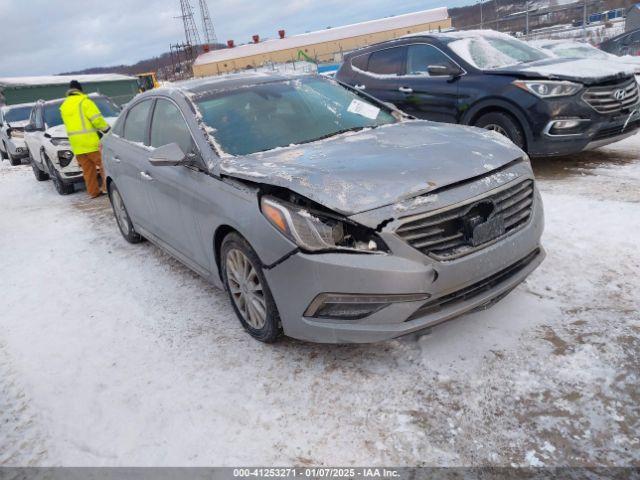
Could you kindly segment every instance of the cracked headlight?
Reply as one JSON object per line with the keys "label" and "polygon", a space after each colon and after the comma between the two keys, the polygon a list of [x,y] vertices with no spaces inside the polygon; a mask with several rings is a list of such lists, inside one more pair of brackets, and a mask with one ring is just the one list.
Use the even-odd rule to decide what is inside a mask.
{"label": "cracked headlight", "polygon": [[513,84],[535,95],[540,98],[549,98],[571,96],[582,90],[582,84],[564,81],[517,81]]}
{"label": "cracked headlight", "polygon": [[368,253],[387,251],[386,245],[373,231],[325,213],[318,212],[272,197],[264,196],[261,200],[261,210],[263,214],[276,229],[302,249],[308,251],[347,250]]}

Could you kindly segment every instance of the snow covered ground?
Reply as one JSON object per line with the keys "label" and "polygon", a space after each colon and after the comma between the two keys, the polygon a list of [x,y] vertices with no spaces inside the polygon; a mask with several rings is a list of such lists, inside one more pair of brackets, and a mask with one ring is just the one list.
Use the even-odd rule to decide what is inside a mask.
{"label": "snow covered ground", "polygon": [[36,183],[29,167],[0,164],[0,465],[275,465],[304,464],[365,465],[637,465],[640,461],[640,253],[640,135],[614,146],[568,159],[535,161],[546,208],[547,226],[544,241],[549,257],[529,280],[491,310],[472,314],[436,328],[430,335],[365,346],[325,346],[288,340],[269,346],[255,342],[242,331],[225,296],[150,244],[128,245],[120,236],[105,198],[91,202],[83,192],[60,198],[49,183]]}

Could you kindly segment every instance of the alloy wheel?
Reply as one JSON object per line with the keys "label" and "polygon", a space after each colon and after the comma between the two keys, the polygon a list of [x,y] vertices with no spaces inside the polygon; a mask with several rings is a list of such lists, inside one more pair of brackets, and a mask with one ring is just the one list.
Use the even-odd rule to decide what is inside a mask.
{"label": "alloy wheel", "polygon": [[510,138],[510,137],[506,129],[500,125],[496,124],[488,124],[483,127],[487,130],[496,132],[508,138]]}
{"label": "alloy wheel", "polygon": [[227,284],[235,305],[248,325],[257,330],[261,329],[266,325],[267,308],[264,290],[256,270],[250,261],[244,253],[237,249],[233,249],[228,252],[226,260],[226,268]]}

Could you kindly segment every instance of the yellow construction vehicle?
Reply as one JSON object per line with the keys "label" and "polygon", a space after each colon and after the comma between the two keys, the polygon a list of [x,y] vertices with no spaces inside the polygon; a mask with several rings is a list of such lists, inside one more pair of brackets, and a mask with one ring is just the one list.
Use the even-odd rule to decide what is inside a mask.
{"label": "yellow construction vehicle", "polygon": [[139,90],[141,93],[153,89],[158,88],[159,84],[158,85],[157,77],[155,72],[148,72],[142,73],[136,75],[138,79]]}

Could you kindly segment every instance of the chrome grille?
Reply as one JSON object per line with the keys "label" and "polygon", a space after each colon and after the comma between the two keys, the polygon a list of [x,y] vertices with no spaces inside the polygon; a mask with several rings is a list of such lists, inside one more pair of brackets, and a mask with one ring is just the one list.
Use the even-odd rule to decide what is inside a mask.
{"label": "chrome grille", "polygon": [[[594,109],[598,112],[604,114],[616,114],[636,106],[640,100],[637,80],[634,79],[614,86],[598,87],[589,87],[583,95],[583,99]],[[624,91],[624,98],[618,93]]]}
{"label": "chrome grille", "polygon": [[473,204],[490,200],[496,205],[494,214],[502,216],[504,220],[505,233],[501,238],[524,226],[529,220],[531,216],[534,198],[534,184],[533,180],[528,179],[517,184],[477,200],[433,214],[421,215],[417,218],[410,219],[397,228],[395,232],[410,245],[425,254],[441,260],[448,260],[468,254],[495,241],[488,242],[474,247],[469,239],[465,236],[463,218]]}

